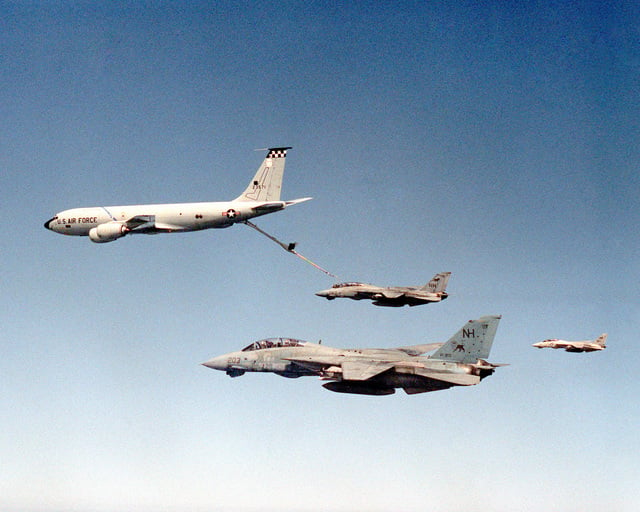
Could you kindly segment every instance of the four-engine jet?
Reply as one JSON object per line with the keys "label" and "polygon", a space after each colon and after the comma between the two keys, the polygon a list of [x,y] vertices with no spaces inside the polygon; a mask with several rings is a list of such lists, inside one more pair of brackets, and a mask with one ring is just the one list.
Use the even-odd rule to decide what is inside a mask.
{"label": "four-engine jet", "polygon": [[[339,349],[289,338],[272,338],[254,342],[240,351],[216,357],[202,364],[210,368],[224,371],[231,377],[241,376],[246,372],[271,372],[284,377],[319,376],[321,380],[330,381],[322,385],[327,389],[335,392],[371,395],[384,395],[393,394],[396,388],[403,388],[407,395],[445,389],[455,386],[467,386],[474,385],[493,373],[495,368],[503,365],[486,362],[501,316],[485,316],[475,320],[470,320],[446,343],[427,344],[391,349]],[[433,349],[438,349],[430,356],[423,355]]]}
{"label": "four-engine jet", "polygon": [[233,201],[172,204],[117,206],[79,208],[62,211],[46,222],[44,227],[55,232],[67,235],[89,236],[90,240],[97,243],[111,242],[126,235],[139,233],[150,234],[193,231],[212,228],[226,228],[251,218],[282,210],[287,207],[311,199],[305,198],[286,201],[280,201],[281,187],[285,165],[286,153],[289,147],[269,148],[267,156],[244,192]]}
{"label": "four-engine jet", "polygon": [[564,349],[569,352],[589,352],[602,350],[606,348],[607,333],[603,333],[596,340],[574,341],[569,341],[558,339],[548,339],[531,345],[538,348],[543,348]]}
{"label": "four-engine jet", "polygon": [[449,295],[445,291],[451,272],[444,272],[435,275],[430,282],[421,287],[381,287],[365,283],[355,282],[335,284],[332,288],[317,292],[316,295],[332,300],[341,297],[355,300],[372,299],[375,306],[400,307],[405,305],[414,306],[445,300]]}

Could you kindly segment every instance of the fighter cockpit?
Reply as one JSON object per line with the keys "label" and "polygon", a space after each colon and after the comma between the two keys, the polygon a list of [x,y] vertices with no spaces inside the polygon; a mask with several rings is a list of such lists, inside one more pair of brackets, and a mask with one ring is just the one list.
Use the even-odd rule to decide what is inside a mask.
{"label": "fighter cockpit", "polygon": [[356,282],[345,282],[343,283],[334,284],[332,287],[333,288],[338,288],[354,286],[360,286],[364,283]]}
{"label": "fighter cockpit", "polygon": [[305,342],[301,340],[286,338],[270,338],[262,340],[251,343],[241,351],[252,351],[270,348],[289,347],[301,347]]}

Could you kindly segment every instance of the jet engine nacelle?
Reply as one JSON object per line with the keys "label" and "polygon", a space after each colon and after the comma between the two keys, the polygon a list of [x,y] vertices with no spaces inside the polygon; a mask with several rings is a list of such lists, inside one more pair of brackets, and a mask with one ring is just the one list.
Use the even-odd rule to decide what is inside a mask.
{"label": "jet engine nacelle", "polygon": [[113,221],[101,224],[93,228],[89,232],[90,240],[96,243],[104,243],[113,241],[124,236],[129,230],[123,223]]}

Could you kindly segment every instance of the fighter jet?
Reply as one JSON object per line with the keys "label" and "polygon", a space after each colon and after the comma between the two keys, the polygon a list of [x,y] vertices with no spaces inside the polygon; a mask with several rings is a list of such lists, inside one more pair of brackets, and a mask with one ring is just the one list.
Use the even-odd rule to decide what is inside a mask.
{"label": "fighter jet", "polygon": [[604,350],[606,346],[607,333],[603,333],[596,340],[574,341],[569,341],[558,339],[549,339],[533,344],[532,346],[542,349],[543,348],[564,349],[569,352],[588,352]]}
{"label": "fighter jet", "polygon": [[150,234],[194,231],[212,228],[227,228],[238,222],[243,222],[251,218],[282,210],[289,206],[309,200],[309,197],[287,201],[280,200],[281,187],[285,165],[286,154],[289,147],[269,148],[266,157],[244,192],[233,201],[221,202],[117,206],[78,208],[62,211],[44,223],[44,227],[57,233],[75,236],[88,236],[91,241],[98,243],[110,242],[129,234]]}
{"label": "fighter jet", "polygon": [[341,297],[355,300],[372,299],[374,305],[390,307],[401,307],[405,305],[414,306],[445,300],[449,295],[445,291],[451,272],[444,272],[435,275],[427,284],[421,287],[381,287],[369,284],[357,282],[351,282],[335,284],[332,288],[317,292],[316,295],[332,300]]}
{"label": "fighter jet", "polygon": [[[317,376],[326,383],[322,385],[329,391],[368,395],[392,395],[396,388],[402,388],[408,395],[445,389],[455,386],[467,386],[474,385],[493,373],[495,368],[505,365],[486,362],[501,316],[485,316],[475,320],[469,320],[448,342],[401,347],[393,349],[338,349],[290,338],[270,338],[254,342],[241,350],[210,359],[202,364],[207,367],[225,372],[232,377],[238,377],[247,372],[271,372],[284,377],[293,378],[305,376]],[[434,351],[431,356],[424,353]]]}

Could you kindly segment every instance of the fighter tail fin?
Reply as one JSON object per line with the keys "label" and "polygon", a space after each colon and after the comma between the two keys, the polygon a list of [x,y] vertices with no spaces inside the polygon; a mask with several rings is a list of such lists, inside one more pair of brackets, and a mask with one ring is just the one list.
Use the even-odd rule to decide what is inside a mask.
{"label": "fighter tail fin", "polygon": [[595,340],[595,344],[596,343],[603,347],[606,347],[607,333],[603,333]]}
{"label": "fighter tail fin", "polygon": [[285,160],[287,151],[291,147],[280,147],[276,148],[269,148],[267,155],[257,171],[253,179],[245,190],[235,201],[279,201],[285,165]]}
{"label": "fighter tail fin", "polygon": [[430,292],[436,293],[441,292],[445,292],[449,279],[451,275],[451,272],[443,272],[435,275],[427,284],[422,287],[423,290]]}
{"label": "fighter tail fin", "polygon": [[488,358],[501,316],[485,316],[475,320],[471,320],[465,324],[462,328],[431,356],[430,358],[463,363],[476,363],[478,359],[484,359]]}

